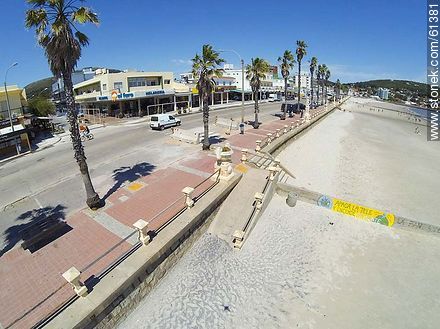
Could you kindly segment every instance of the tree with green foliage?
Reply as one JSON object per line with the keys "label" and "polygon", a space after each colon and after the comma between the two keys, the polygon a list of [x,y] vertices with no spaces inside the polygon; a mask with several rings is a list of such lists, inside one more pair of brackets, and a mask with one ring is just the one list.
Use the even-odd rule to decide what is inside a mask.
{"label": "tree with green foliage", "polygon": [[266,75],[269,71],[270,65],[266,60],[259,58],[251,58],[251,64],[246,65],[246,79],[249,80],[254,98],[254,115],[255,113],[254,126],[253,124],[254,129],[258,129],[259,125],[258,117],[259,109],[258,99],[261,86],[261,80],[265,78]]}
{"label": "tree with green foliage", "polygon": [[328,100],[328,82],[331,75],[331,73],[328,67],[326,65],[325,67],[325,73],[324,77],[325,81],[325,104],[327,104]]}
{"label": "tree with green foliage", "polygon": [[326,97],[324,92],[325,74],[326,76],[327,67],[325,64],[321,64],[317,66],[319,67],[318,68],[319,79],[321,86],[321,100],[320,104],[323,105],[325,101],[325,97]]}
{"label": "tree with green foliage", "polygon": [[55,114],[55,105],[48,99],[44,97],[40,96],[38,96],[28,101],[28,106],[32,114],[33,114],[39,117],[48,117],[46,116],[51,115]]}
{"label": "tree with green foliage", "polygon": [[[298,98],[297,102],[298,106],[298,110],[300,108],[300,104],[301,86],[301,63],[303,58],[307,53],[307,44],[303,41],[298,39],[297,44],[296,53],[298,65]],[[303,115],[303,111],[301,111],[301,118]]]}
{"label": "tree with green foliage", "polygon": [[220,57],[218,52],[213,49],[211,45],[205,44],[202,48],[201,56],[197,53],[192,60],[192,72],[197,81],[197,87],[199,94],[199,99],[203,101],[203,115],[204,137],[202,148],[204,150],[209,150],[210,146],[209,139],[209,97],[213,92],[215,88],[215,84],[214,77],[222,77],[223,71],[219,66],[226,61]]}
{"label": "tree with green foliage", "polygon": [[[284,90],[285,104],[287,104],[287,97],[288,79],[290,74],[290,70],[293,68],[295,61],[294,57],[291,51],[287,50],[286,49],[282,57],[278,57],[278,61],[281,69],[282,76],[284,80]],[[285,105],[285,110],[283,114],[282,114],[285,119],[286,113],[287,105]]]}
{"label": "tree with green foliage", "polygon": [[335,85],[336,89],[336,98],[339,102],[340,98],[341,88],[342,87],[341,83],[339,79],[338,78]]}
{"label": "tree with green foliage", "polygon": [[311,84],[311,104],[313,104],[314,92],[314,87],[313,82],[314,84],[314,74],[318,64],[318,61],[316,57],[312,57],[310,63]]}
{"label": "tree with green foliage", "polygon": [[70,134],[73,146],[75,160],[78,163],[85,188],[87,196],[87,205],[92,209],[96,209],[102,206],[103,202],[95,191],[90,178],[89,171],[83,146],[81,142],[73,92],[72,74],[81,56],[82,47],[89,45],[89,40],[87,36],[78,30],[77,24],[83,24],[88,23],[99,24],[98,16],[89,8],[82,6],[82,0],[27,0],[27,3],[33,7],[26,12],[25,24],[27,28],[35,28],[37,40],[44,50],[51,70],[55,77],[62,77],[64,83],[66,98],[67,115],[70,126]]}

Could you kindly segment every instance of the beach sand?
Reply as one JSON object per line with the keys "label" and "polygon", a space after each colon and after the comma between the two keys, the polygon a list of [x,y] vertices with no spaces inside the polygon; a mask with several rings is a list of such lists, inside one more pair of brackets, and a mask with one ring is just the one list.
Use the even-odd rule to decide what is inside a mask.
{"label": "beach sand", "polygon": [[[225,242],[213,235],[205,233],[120,326],[122,328],[437,328],[440,321],[440,261],[440,237],[360,221],[301,201],[293,208],[286,207],[284,198],[275,195],[241,251],[232,251]],[[424,135],[416,135],[411,123],[354,111],[358,105],[351,101],[343,111],[336,111],[280,153],[281,162],[299,177],[287,182],[312,190],[429,223],[440,225],[436,196],[440,159],[439,146],[426,142]]]}

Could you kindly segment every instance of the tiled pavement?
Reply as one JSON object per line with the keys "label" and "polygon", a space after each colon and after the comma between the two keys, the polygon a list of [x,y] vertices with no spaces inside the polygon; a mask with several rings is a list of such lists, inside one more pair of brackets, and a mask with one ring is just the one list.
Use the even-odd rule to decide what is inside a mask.
{"label": "tiled pavement", "polygon": [[[133,231],[132,224],[141,218],[150,222],[153,229],[157,229],[170,217],[183,208],[183,197],[181,190],[186,186],[195,186],[206,179],[214,170],[215,157],[213,152],[208,153],[200,151],[171,164],[166,168],[154,171],[148,175],[140,178],[136,181],[121,187],[106,199],[106,207],[96,212],[84,209],[67,218],[67,223],[72,229],[57,239],[33,253],[18,246],[0,257],[0,328],[28,328],[43,318],[74,294],[71,288],[60,275],[72,266],[82,270],[82,280],[89,282],[112,262],[131,248],[136,241],[135,237],[123,242],[123,238]],[[299,118],[295,116],[282,121],[278,119],[262,124],[258,130],[246,125],[245,135],[241,135],[236,132],[229,136],[224,136],[234,149],[233,162],[238,164],[240,157],[240,149],[246,148],[253,150],[255,146],[255,141],[264,139],[269,132],[273,133]],[[195,190],[196,197],[212,184],[209,179]],[[154,216],[180,198],[180,201],[159,216]],[[113,247],[111,252],[104,254]],[[99,261],[94,261],[99,257]]]}

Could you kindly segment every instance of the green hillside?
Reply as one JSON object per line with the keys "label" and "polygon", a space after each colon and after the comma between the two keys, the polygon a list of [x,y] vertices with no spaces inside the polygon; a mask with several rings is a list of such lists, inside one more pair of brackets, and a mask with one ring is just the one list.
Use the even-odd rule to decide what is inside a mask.
{"label": "green hillside", "polygon": [[420,97],[425,97],[427,93],[427,84],[418,82],[402,80],[370,80],[372,81],[359,82],[347,84],[354,88],[365,89],[369,89],[375,91],[379,88],[386,88],[392,90],[390,91],[399,92],[413,96]]}
{"label": "green hillside", "polygon": [[[54,79],[51,77],[43,79],[31,83],[26,86],[25,88],[28,99],[40,95],[46,98],[51,98],[52,87],[52,83]],[[47,90],[43,89],[47,88]]]}

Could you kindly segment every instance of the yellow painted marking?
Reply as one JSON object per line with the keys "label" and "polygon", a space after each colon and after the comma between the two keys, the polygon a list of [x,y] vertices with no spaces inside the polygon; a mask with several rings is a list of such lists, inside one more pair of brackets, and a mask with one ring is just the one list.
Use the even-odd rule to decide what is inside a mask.
{"label": "yellow painted marking", "polygon": [[336,212],[351,216],[362,220],[369,221],[377,222],[381,224],[389,226],[393,226],[395,219],[393,214],[384,212],[379,210],[352,203],[340,199],[332,198],[332,210]]}
{"label": "yellow painted marking", "polygon": [[143,187],[144,185],[140,183],[136,182],[134,182],[129,185],[128,185],[127,189],[131,191],[137,191]]}
{"label": "yellow painted marking", "polygon": [[237,170],[239,172],[243,173],[247,173],[248,171],[248,167],[245,165],[241,163],[235,166],[235,170]]}

